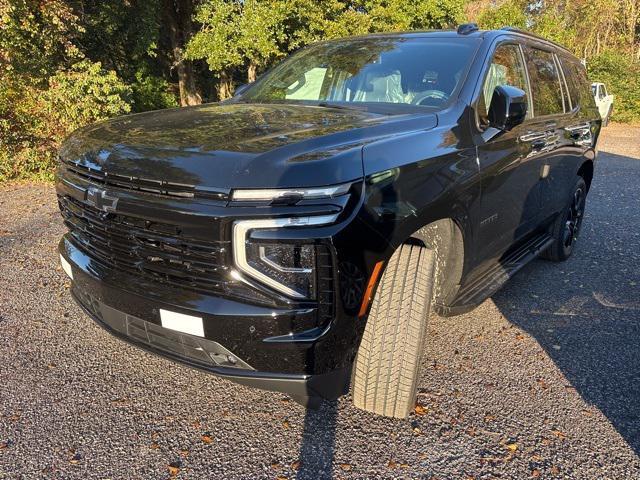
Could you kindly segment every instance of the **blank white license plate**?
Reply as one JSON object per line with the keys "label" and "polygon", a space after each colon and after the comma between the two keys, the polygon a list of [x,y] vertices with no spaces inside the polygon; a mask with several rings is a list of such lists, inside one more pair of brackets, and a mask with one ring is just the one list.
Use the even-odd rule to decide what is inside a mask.
{"label": "blank white license plate", "polygon": [[160,309],[160,318],[162,327],[187,334],[204,337],[203,321],[201,317],[197,317],[183,314],[166,310]]}

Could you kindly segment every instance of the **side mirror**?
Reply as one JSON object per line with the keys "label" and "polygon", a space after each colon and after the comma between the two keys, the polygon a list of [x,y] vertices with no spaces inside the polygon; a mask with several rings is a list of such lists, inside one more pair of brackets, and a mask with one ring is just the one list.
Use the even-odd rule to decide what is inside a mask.
{"label": "side mirror", "polygon": [[250,84],[242,84],[235,88],[234,94],[233,96],[235,97],[240,95],[249,88]]}
{"label": "side mirror", "polygon": [[525,120],[528,106],[525,92],[517,87],[506,85],[502,85],[495,88],[488,113],[490,127],[503,131],[508,131],[520,124]]}

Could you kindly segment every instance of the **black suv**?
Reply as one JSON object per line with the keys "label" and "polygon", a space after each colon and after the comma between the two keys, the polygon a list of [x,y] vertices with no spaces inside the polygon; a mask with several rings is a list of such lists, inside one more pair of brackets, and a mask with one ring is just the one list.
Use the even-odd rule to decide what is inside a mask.
{"label": "black suv", "polygon": [[61,148],[57,185],[59,205],[69,230],[60,243],[61,264],[72,280],[72,295],[91,317],[115,335],[151,351],[244,384],[288,393],[304,405],[314,406],[323,398],[334,399],[351,389],[356,406],[383,415],[404,417],[412,410],[430,306],[440,315],[456,315],[476,307],[521,267],[540,254],[554,261],[565,260],[573,252],[594,170],[595,148],[601,124],[583,65],[563,47],[516,29],[481,31],[471,24],[456,30],[375,35],[318,43],[295,53],[227,102],[133,115],[86,127],[74,133]]}

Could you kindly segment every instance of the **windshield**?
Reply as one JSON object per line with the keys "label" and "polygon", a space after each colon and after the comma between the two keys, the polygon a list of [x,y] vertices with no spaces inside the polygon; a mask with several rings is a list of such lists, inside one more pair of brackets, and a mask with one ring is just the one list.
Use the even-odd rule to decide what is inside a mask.
{"label": "windshield", "polygon": [[370,37],[366,38],[327,42],[313,45],[293,55],[270,71],[242,95],[242,100],[254,102],[303,102],[376,103],[413,105],[442,108],[457,91],[479,42],[475,39],[465,38],[404,38]]}

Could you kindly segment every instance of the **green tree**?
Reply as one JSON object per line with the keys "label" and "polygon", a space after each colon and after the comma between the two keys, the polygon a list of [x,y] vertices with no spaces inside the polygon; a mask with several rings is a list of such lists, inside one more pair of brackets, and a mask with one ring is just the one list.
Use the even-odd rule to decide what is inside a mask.
{"label": "green tree", "polygon": [[60,0],[39,1],[33,0],[0,0],[0,80],[4,80],[8,76],[21,77],[23,81],[32,84],[43,83],[57,68],[62,63],[68,63],[79,59],[83,56],[77,47],[75,41],[83,31],[78,18],[66,3]]}
{"label": "green tree", "polygon": [[211,0],[202,4],[195,17],[201,28],[192,38],[186,49],[186,57],[192,59],[205,59],[210,70],[220,78],[219,96],[224,99],[231,95],[232,91],[230,70],[240,67],[247,68],[247,82],[255,82],[257,70],[285,53],[282,48],[285,39],[283,22],[287,13],[286,2],[269,0],[263,1],[253,0],[235,1]]}
{"label": "green tree", "polygon": [[515,1],[507,1],[501,4],[487,8],[480,15],[478,19],[478,23],[481,28],[488,29],[497,29],[506,26],[510,26],[522,29],[527,28],[527,18],[521,1]]}

